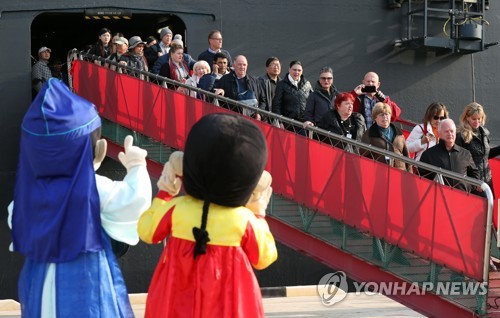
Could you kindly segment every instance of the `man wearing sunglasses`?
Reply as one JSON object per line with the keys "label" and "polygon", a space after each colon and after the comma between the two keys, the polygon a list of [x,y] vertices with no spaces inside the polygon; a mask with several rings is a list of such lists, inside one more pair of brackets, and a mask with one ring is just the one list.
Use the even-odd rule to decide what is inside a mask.
{"label": "man wearing sunglasses", "polygon": [[320,121],[327,112],[334,109],[334,101],[336,96],[339,92],[333,83],[333,71],[331,67],[325,66],[320,71],[318,80],[315,85],[314,90],[308,97],[305,110],[304,119],[305,119],[304,126],[314,126]]}
{"label": "man wearing sunglasses", "polygon": [[401,116],[401,110],[398,105],[387,96],[382,93],[379,88],[381,84],[377,73],[373,72],[369,72],[365,74],[362,84],[358,85],[351,93],[355,99],[353,107],[353,111],[362,114],[365,119],[367,128],[368,128],[374,123],[371,115],[373,108],[377,102],[382,102],[388,104],[392,110],[391,123]]}

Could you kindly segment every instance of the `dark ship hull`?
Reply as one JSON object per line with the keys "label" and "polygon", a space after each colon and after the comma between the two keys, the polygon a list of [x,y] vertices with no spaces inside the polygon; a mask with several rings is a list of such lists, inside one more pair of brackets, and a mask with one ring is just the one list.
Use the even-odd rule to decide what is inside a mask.
{"label": "dark ship hull", "polygon": [[[496,112],[495,103],[498,99],[498,77],[500,66],[497,61],[498,48],[484,49],[486,45],[477,45],[478,39],[469,39],[453,47],[439,39],[447,37],[441,30],[447,20],[438,18],[431,26],[435,29],[437,46],[417,41],[407,44],[409,26],[417,33],[419,26],[418,18],[409,25],[403,2],[402,8],[389,8],[387,1],[274,1],[262,0],[240,1],[140,1],[95,1],[89,6],[87,1],[38,1],[6,2],[0,10],[0,35],[2,46],[0,83],[1,109],[0,124],[5,150],[0,159],[0,276],[0,299],[17,297],[17,279],[22,263],[22,256],[7,251],[11,240],[8,228],[6,207],[12,199],[16,168],[21,120],[31,101],[31,68],[40,46],[48,46],[53,50],[52,59],[61,58],[64,62],[67,51],[75,47],[81,49],[97,41],[97,29],[107,27],[128,37],[140,35],[143,39],[167,25],[176,33],[182,34],[188,52],[195,58],[207,47],[207,33],[214,28],[222,30],[224,46],[233,56],[245,54],[249,62],[249,73],[258,76],[264,73],[265,61],[269,56],[278,56],[282,63],[282,76],[287,72],[289,61],[299,59],[303,63],[305,76],[312,81],[317,80],[319,70],[324,66],[331,66],[334,71],[334,82],[340,91],[349,91],[359,84],[367,71],[376,71],[380,76],[382,84],[381,89],[400,105],[405,119],[420,121],[427,105],[434,101],[444,102],[449,108],[452,119],[457,119],[465,105],[474,100],[485,106],[493,144],[500,136],[500,113]],[[328,269],[283,247],[280,262],[259,277],[263,285],[315,284]],[[159,253],[159,248],[139,245],[120,260],[130,292],[145,292]],[[500,38],[500,8],[493,3],[484,15],[490,26],[484,25],[484,38],[493,41]],[[118,165],[108,161],[105,171],[112,178],[122,178],[123,172]],[[445,7],[451,1],[432,1]],[[472,48],[460,50],[460,46]]]}

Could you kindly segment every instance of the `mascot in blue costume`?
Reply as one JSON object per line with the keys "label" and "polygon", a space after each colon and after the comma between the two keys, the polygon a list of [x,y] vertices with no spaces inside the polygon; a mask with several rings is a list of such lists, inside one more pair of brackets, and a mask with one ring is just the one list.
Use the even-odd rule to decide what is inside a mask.
{"label": "mascot in blue costume", "polygon": [[138,244],[137,222],[142,212],[150,205],[152,192],[150,179],[146,167],[146,151],[133,145],[133,137],[127,136],[124,145],[125,150],[118,157],[128,171],[123,181],[113,181],[95,173],[106,152],[106,141],[100,138],[101,120],[94,105],[71,92],[66,85],[56,79],[50,79],[45,85],[30,106],[23,119],[18,167],[13,201],[9,207],[9,219],[12,230],[13,250],[22,253],[26,258],[19,280],[19,297],[23,317],[134,317],[121,272],[111,247],[111,239],[133,245]]}

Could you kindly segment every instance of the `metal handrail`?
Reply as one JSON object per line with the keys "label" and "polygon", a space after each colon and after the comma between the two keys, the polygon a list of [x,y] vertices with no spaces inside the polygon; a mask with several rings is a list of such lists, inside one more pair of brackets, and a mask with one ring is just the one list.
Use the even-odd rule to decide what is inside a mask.
{"label": "metal handrail", "polygon": [[[140,74],[159,83],[166,83],[178,87],[182,87],[188,90],[196,92],[217,100],[221,103],[227,104],[236,108],[246,109],[259,114],[264,117],[295,127],[297,130],[304,129],[324,138],[334,140],[341,143],[348,144],[359,149],[361,149],[397,160],[402,161],[408,164],[422,168],[430,172],[435,173],[456,181],[464,183],[471,186],[481,186],[483,182],[469,177],[463,176],[457,173],[430,165],[413,159],[396,154],[393,152],[351,139],[314,126],[303,127],[303,123],[294,119],[242,103],[238,101],[203,90],[162,76],[144,71],[140,71],[128,66],[123,65],[109,60],[74,49],[72,52],[77,54],[81,57],[93,60],[97,60],[107,64],[116,66],[117,68]],[[410,125],[414,123],[401,119],[400,123]],[[70,60],[67,65],[71,65]]]}
{"label": "metal handrail", "polygon": [[[128,71],[134,74],[139,74],[143,79],[152,80],[165,86],[165,83],[178,87],[182,87],[190,91],[194,91],[231,106],[237,109],[246,109],[268,118],[271,122],[276,121],[292,126],[297,130],[304,129],[327,139],[332,140],[360,149],[388,157],[395,160],[401,161],[406,163],[436,174],[436,182],[444,184],[443,182],[438,182],[444,177],[457,182],[467,185],[467,188],[480,187],[486,194],[488,206],[487,209],[487,227],[486,231],[483,276],[484,281],[488,281],[488,274],[490,253],[493,204],[494,199],[491,189],[485,182],[475,179],[447,170],[400,155],[393,152],[351,139],[345,137],[317,127],[311,126],[304,127],[302,122],[255,107],[250,106],[234,100],[180,82],[155,74],[135,69],[104,58],[73,49],[68,54],[68,68],[70,68],[73,60],[99,61],[101,63],[116,66],[118,72]],[[412,122],[401,120],[402,124],[412,125]],[[72,79],[70,78],[70,85],[72,85]],[[72,72],[68,72],[70,76]]]}

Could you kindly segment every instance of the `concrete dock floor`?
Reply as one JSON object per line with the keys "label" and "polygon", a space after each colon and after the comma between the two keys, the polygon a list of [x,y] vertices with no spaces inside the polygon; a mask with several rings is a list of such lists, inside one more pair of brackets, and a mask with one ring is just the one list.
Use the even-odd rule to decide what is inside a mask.
{"label": "concrete dock floor", "polygon": [[[281,318],[287,317],[314,318],[364,317],[368,318],[383,317],[424,317],[424,316],[385,296],[379,294],[375,295],[348,293],[345,299],[333,305],[329,306],[323,305],[314,288],[302,287],[297,287],[294,292],[288,294],[289,297],[264,298],[263,301],[266,317]],[[0,318],[17,318],[21,317],[19,303],[13,300],[0,300]],[[144,318],[145,302],[147,294],[131,294],[130,297],[133,308],[137,318]]]}

